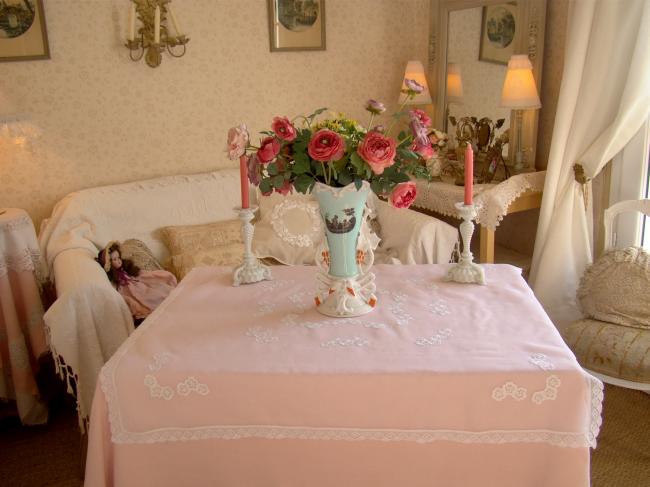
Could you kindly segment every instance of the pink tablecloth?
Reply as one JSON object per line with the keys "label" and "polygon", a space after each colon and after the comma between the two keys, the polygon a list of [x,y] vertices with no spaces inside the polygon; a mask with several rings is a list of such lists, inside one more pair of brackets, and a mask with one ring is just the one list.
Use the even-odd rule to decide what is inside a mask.
{"label": "pink tablecloth", "polygon": [[331,319],[312,310],[313,268],[274,268],[274,281],[232,288],[229,271],[201,268],[190,274],[155,313],[126,342],[103,369],[92,413],[86,485],[311,485],[395,485],[430,485],[433,477],[440,481],[433,485],[493,485],[588,486],[588,445],[594,446],[600,420],[601,383],[585,375],[517,271],[511,266],[486,266],[488,286],[463,285],[443,282],[446,266],[376,266],[379,305],[373,313],[356,319]]}

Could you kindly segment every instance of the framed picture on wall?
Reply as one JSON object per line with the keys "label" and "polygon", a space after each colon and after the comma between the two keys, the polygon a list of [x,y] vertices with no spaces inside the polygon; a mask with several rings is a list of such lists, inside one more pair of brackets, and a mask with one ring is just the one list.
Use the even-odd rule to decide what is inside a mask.
{"label": "framed picture on wall", "polygon": [[50,59],[43,5],[42,0],[0,0],[0,61],[22,61],[27,60]]}
{"label": "framed picture on wall", "polygon": [[506,64],[511,56],[514,52],[514,48],[518,17],[518,8],[516,2],[510,2],[494,5],[484,6],[482,13],[482,23],[479,54],[479,60],[484,61],[502,64]]}
{"label": "framed picture on wall", "polygon": [[325,38],[325,0],[268,0],[268,7],[270,42],[270,51],[326,50]]}

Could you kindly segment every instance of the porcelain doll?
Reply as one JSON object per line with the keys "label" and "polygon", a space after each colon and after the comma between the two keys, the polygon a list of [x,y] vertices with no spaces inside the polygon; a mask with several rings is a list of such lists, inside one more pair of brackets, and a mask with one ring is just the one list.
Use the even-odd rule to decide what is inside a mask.
{"label": "porcelain doll", "polygon": [[145,271],[138,268],[134,263],[127,259],[121,259],[121,248],[118,242],[113,241],[100,251],[97,260],[106,272],[112,284],[123,297],[130,309],[131,313],[136,320],[141,320],[147,317],[169,294],[177,284],[176,277],[168,271],[162,270]]}

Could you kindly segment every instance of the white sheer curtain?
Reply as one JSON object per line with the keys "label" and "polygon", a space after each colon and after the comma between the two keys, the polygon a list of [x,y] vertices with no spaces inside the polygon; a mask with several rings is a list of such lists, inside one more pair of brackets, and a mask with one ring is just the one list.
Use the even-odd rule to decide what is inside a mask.
{"label": "white sheer curtain", "polygon": [[587,181],[597,175],[608,161],[621,150],[638,130],[650,111],[650,0],[572,0],[569,8],[564,69],[550,152],[530,279],[532,289],[558,327],[580,316],[575,297],[579,280],[592,258],[592,227],[590,183],[581,184],[574,178],[574,165],[583,167]]}

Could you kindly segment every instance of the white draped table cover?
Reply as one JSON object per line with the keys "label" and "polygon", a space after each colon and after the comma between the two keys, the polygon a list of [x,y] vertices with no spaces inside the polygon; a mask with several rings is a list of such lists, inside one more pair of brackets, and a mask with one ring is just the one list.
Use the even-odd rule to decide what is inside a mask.
{"label": "white draped table cover", "polygon": [[340,319],[321,316],[313,305],[314,267],[275,267],[273,281],[233,288],[231,270],[208,268],[195,269],[119,349],[102,370],[100,384],[106,398],[113,442],[131,444],[209,439],[278,438],[325,440],[364,440],[429,442],[439,440],[476,443],[540,442],[563,447],[594,447],[600,423],[602,384],[582,370],[515,267],[504,265],[486,265],[487,287],[443,282],[446,265],[375,266],[379,300],[376,311],[358,318]]}
{"label": "white draped table cover", "polygon": [[0,399],[15,400],[20,419],[25,424],[41,424],[47,422],[48,412],[46,405],[41,401],[35,377],[39,357],[48,351],[43,322],[43,307],[39,290],[47,278],[47,271],[37,243],[34,226],[27,212],[21,209],[11,208],[4,210],[0,217]]}
{"label": "white draped table cover", "polygon": [[[498,184],[474,184],[473,189],[474,203],[479,207],[476,222],[494,231],[508,212],[509,206],[522,194],[527,191],[543,192],[546,170],[537,172],[525,173],[513,176]],[[458,211],[454,205],[464,200],[464,187],[445,182],[437,181],[430,182],[417,180],[417,196],[413,206],[420,208],[427,209],[446,216],[458,217]]]}

